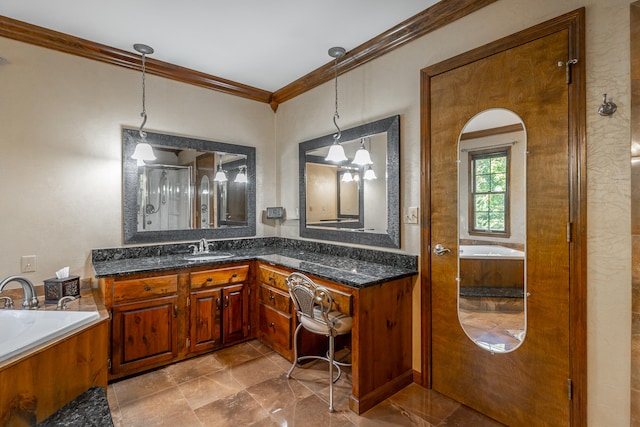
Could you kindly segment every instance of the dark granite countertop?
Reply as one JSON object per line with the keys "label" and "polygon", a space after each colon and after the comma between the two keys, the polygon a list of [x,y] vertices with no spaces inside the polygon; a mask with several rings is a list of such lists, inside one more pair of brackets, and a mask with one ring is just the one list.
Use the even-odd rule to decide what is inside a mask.
{"label": "dark granite countertop", "polygon": [[191,261],[187,260],[188,252],[131,257],[121,256],[117,258],[104,255],[105,250],[100,250],[100,257],[94,256],[93,267],[96,278],[124,276],[139,273],[156,272],[207,265],[213,266],[225,264],[256,260],[294,270],[356,288],[362,288],[410,276],[417,275],[417,257],[409,255],[369,250],[356,250],[352,253],[363,253],[370,259],[364,259],[346,256],[350,253],[339,253],[353,248],[340,248],[336,249],[324,244],[293,244],[286,242],[282,245],[245,245],[246,247],[218,247],[212,253],[223,253],[232,255],[224,259]]}

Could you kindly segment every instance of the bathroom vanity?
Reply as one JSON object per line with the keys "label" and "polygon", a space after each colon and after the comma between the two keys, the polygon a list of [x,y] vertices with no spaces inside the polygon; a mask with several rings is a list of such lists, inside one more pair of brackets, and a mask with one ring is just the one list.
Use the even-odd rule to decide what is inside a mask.
{"label": "bathroom vanity", "polygon": [[[246,340],[257,338],[287,359],[293,361],[293,335],[297,321],[285,284],[285,277],[293,271],[301,272],[334,292],[336,308],[354,318],[350,345],[352,364],[352,392],[349,406],[355,413],[362,413],[413,381],[411,353],[411,299],[416,269],[412,265],[414,257],[392,254],[380,264],[385,255],[376,262],[313,251],[284,239],[275,239],[280,243],[224,250],[231,255],[224,259],[203,261],[186,261],[184,254],[97,260],[94,252],[94,267],[107,308],[112,313],[111,334],[111,368],[108,376],[112,380],[205,353]],[[317,344],[327,341],[313,337],[302,345],[301,352],[318,350]],[[362,250],[366,255],[377,251]]]}

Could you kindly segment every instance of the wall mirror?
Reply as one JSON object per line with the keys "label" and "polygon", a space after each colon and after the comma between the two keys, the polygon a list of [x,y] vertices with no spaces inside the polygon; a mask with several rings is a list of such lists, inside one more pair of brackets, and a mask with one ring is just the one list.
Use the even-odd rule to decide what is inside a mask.
{"label": "wall mirror", "polygon": [[459,224],[458,269],[458,318],[466,334],[478,345],[492,352],[507,352],[515,350],[524,340],[526,333],[526,175],[526,133],[523,121],[516,113],[503,109],[490,109],[477,114],[464,127],[458,141],[458,204]]}
{"label": "wall mirror", "polygon": [[124,243],[137,243],[242,237],[254,236],[256,229],[255,214],[255,148],[251,147],[158,133],[147,132],[147,140],[153,148],[156,160],[139,165],[131,156],[139,139],[138,130],[123,129],[123,213]]}
{"label": "wall mirror", "polygon": [[[333,142],[333,133],[299,144],[299,189],[300,233],[302,237],[396,248],[400,246],[399,224],[400,220],[399,195],[400,172],[399,167],[399,155],[400,135],[399,116],[394,116],[342,131],[341,142],[348,160],[338,163],[325,160],[329,149]],[[372,164],[357,165],[352,162],[356,153],[361,147],[369,152]]]}

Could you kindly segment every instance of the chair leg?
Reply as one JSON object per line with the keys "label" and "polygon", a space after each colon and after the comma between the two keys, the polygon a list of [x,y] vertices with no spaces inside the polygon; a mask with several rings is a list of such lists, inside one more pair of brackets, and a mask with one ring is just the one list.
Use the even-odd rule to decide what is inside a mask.
{"label": "chair leg", "polygon": [[333,401],[333,390],[334,380],[333,376],[334,358],[334,337],[331,335],[329,335],[329,381],[330,385],[329,408],[329,412],[334,412]]}
{"label": "chair leg", "polygon": [[297,340],[298,334],[302,326],[301,322],[297,327],[295,332],[294,335],[294,358],[293,363],[289,371],[285,377],[290,378],[293,371],[298,363],[298,357]]}

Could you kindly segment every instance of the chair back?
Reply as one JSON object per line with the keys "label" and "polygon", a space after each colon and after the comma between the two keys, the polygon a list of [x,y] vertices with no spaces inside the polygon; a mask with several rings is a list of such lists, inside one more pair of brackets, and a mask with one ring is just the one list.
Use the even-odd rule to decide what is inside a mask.
{"label": "chair back", "polygon": [[[303,274],[293,272],[286,279],[287,286],[295,308],[299,316],[304,316],[317,321],[324,321],[325,325],[332,326],[327,315],[333,310],[333,297],[328,289],[318,285],[309,278]],[[321,315],[320,319],[313,310],[319,310]]]}

